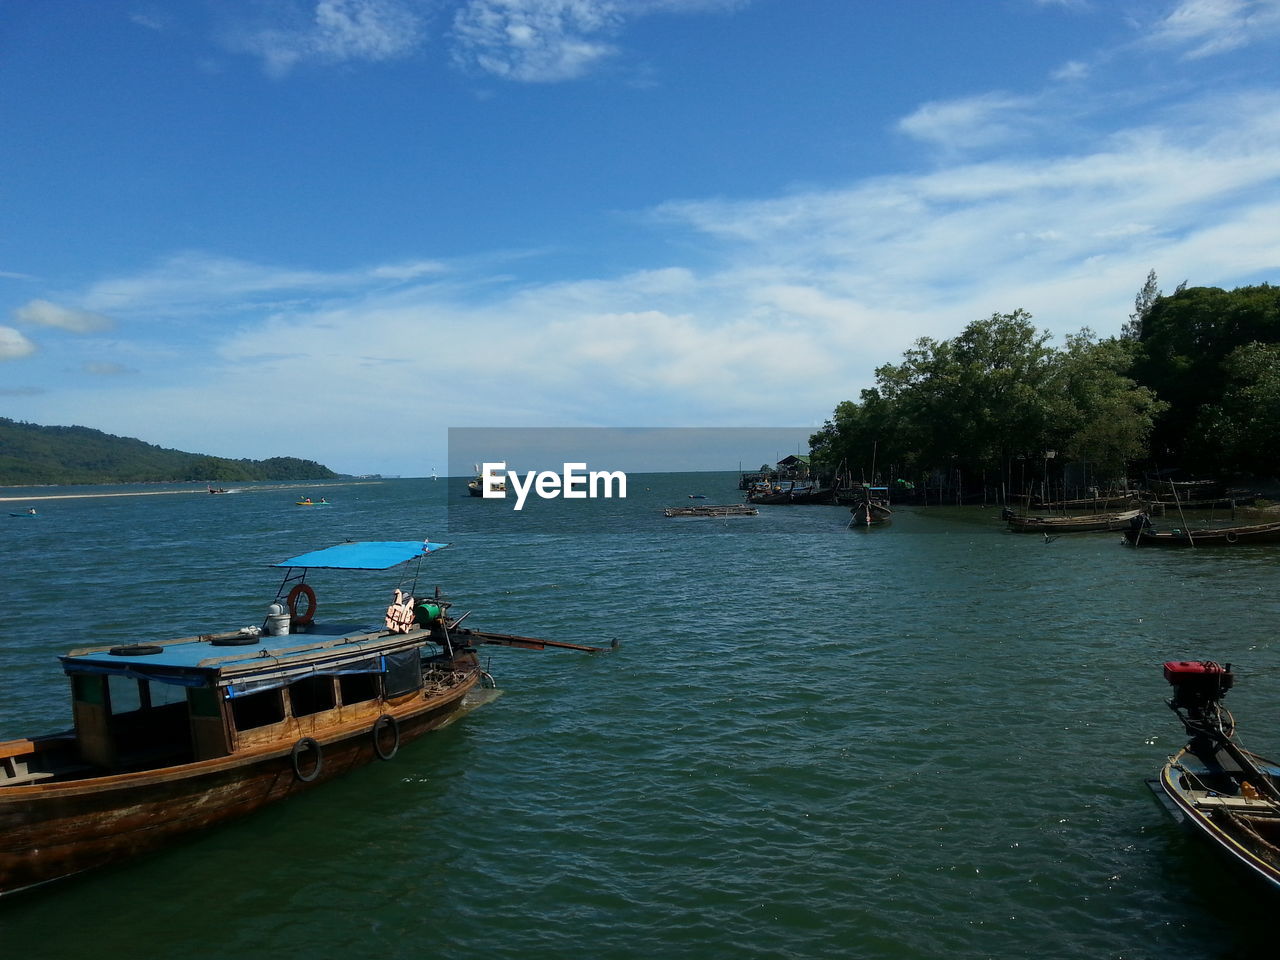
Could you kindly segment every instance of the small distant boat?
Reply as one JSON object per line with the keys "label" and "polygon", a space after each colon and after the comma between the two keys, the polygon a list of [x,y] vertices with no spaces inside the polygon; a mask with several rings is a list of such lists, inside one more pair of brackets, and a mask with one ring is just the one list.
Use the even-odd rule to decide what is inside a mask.
{"label": "small distant boat", "polygon": [[1218,546],[1230,546],[1238,544],[1255,544],[1280,543],[1280,521],[1258,524],[1199,529],[1177,528],[1158,532],[1154,530],[1146,514],[1139,514],[1123,532],[1124,539],[1130,546],[1183,547]]}
{"label": "small distant boat", "polygon": [[208,494],[224,494],[228,492],[225,488],[215,488],[209,485],[208,490]]}
{"label": "small distant boat", "polygon": [[854,504],[850,508],[851,517],[849,527],[859,526],[866,527],[886,524],[891,521],[893,512],[889,504],[889,488],[863,485],[855,489],[853,497]]}
{"label": "small distant boat", "polygon": [[401,577],[390,606],[370,624],[316,618],[316,594],[306,578],[309,571],[378,571],[420,561],[447,544],[419,541],[346,542],[275,563],[285,574],[263,625],[167,640],[84,647],[60,657],[72,703],[73,730],[0,743],[0,895],[158,849],[177,837],[242,816],[368,764],[392,760],[402,746],[497,697],[492,678],[481,665],[476,648],[485,644],[540,650],[551,647],[599,653],[603,648],[479,631],[460,625],[469,615],[454,616],[439,592],[418,594],[418,567]]}
{"label": "small distant boat", "polygon": [[1280,892],[1280,765],[1239,746],[1235,738],[1235,721],[1220,702],[1235,681],[1230,664],[1223,666],[1211,661],[1173,661],[1164,663],[1164,675],[1175,691],[1168,703],[1180,719],[1190,739],[1186,746],[1163,766],[1158,780],[1148,782],[1173,818],[1190,827],[1250,873],[1269,884],[1274,892]]}
{"label": "small distant boat", "polygon": [[295,501],[296,505],[304,506],[319,505],[329,505],[330,502],[325,498],[321,498],[317,500],[313,500],[309,497],[301,500]]}
{"label": "small distant boat", "polygon": [[39,515],[35,509],[33,508],[21,513],[17,512],[10,512],[8,516],[18,518],[38,517]]}
{"label": "small distant boat", "polygon": [[[467,487],[469,495],[473,497],[484,497],[484,475],[480,472],[478,464],[476,466],[476,475],[473,480],[468,482]],[[505,496],[505,479],[500,479],[496,478],[490,481],[490,489],[495,492]]]}
{"label": "small distant boat", "polygon": [[690,499],[707,499],[706,495],[698,494],[691,494],[687,496]]}
{"label": "small distant boat", "polygon": [[1025,516],[1007,515],[1005,519],[1009,529],[1014,532],[1047,533],[1092,532],[1120,530],[1128,527],[1132,520],[1141,515],[1141,510],[1133,509],[1127,511],[1078,515],[1079,516]]}

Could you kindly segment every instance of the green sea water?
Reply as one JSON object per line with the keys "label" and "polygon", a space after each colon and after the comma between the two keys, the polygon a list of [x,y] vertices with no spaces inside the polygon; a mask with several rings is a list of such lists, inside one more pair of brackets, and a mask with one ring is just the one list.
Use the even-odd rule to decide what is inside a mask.
{"label": "green sea water", "polygon": [[[559,502],[530,527],[504,503],[467,498],[461,481],[402,480],[291,487],[253,484],[216,497],[194,492],[35,501],[39,518],[0,517],[0,738],[51,732],[70,724],[66,685],[55,656],[77,645],[144,640],[260,623],[279,583],[270,562],[347,539],[436,539],[453,545],[425,561],[424,572],[478,628],[620,647],[604,655],[493,649],[488,665],[505,695],[394,758],[146,858],[0,901],[0,944],[6,956],[125,958],[216,957],[557,958],[1213,958],[1274,957],[1273,901],[1168,819],[1144,783],[1181,741],[1159,666],[1167,659],[1213,659],[1235,663],[1239,681],[1228,699],[1248,747],[1280,756],[1277,561],[1275,550],[1131,551],[1116,534],[1064,535],[1053,541],[1005,532],[996,508],[900,508],[888,528],[848,531],[842,507],[763,507],[758,518],[686,521],[661,517],[661,506],[739,501],[735,474],[633,475],[627,501]],[[386,574],[313,573],[322,616],[376,618],[396,584]],[[30,490],[31,495],[170,491],[140,487]],[[295,507],[300,494],[332,500],[326,507]]]}

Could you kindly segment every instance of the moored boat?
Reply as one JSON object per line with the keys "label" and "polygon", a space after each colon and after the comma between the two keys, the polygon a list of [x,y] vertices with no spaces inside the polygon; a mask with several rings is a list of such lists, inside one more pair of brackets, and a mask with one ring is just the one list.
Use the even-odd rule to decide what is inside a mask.
{"label": "moored boat", "polygon": [[885,524],[891,521],[893,512],[890,506],[888,487],[877,487],[864,484],[853,488],[850,526],[861,526],[866,527]]}
{"label": "moored boat", "polygon": [[1220,702],[1235,681],[1230,664],[1223,666],[1211,661],[1172,661],[1164,664],[1164,675],[1175,691],[1168,703],[1181,721],[1189,737],[1187,745],[1164,765],[1157,780],[1150,784],[1171,814],[1210,842],[1247,871],[1280,892],[1280,766],[1237,745],[1234,720]]}
{"label": "moored boat", "polygon": [[1230,546],[1241,544],[1257,544],[1280,543],[1280,521],[1257,524],[1199,528],[1177,527],[1162,531],[1154,530],[1146,513],[1134,518],[1123,532],[1124,539],[1130,546],[1179,547]]}
{"label": "moored boat", "polygon": [[0,743],[0,895],[159,848],[178,836],[240,816],[376,760],[392,760],[401,746],[498,696],[477,657],[478,644],[595,651],[599,648],[465,629],[438,592],[416,599],[417,565],[407,572],[380,622],[373,625],[317,620],[315,591],[307,581],[308,570],[383,570],[417,561],[446,545],[419,541],[345,543],[280,562],[285,575],[263,626],[155,642],[79,648],[60,658],[70,682],[74,728],[66,732]]}
{"label": "moored boat", "polygon": [[1009,530],[1016,532],[1057,533],[1109,531],[1127,529],[1131,522],[1142,514],[1137,508],[1128,511],[1070,516],[1005,516]]}
{"label": "moored boat", "polygon": [[823,488],[811,482],[785,481],[752,485],[746,496],[747,502],[760,505],[803,504],[834,504],[834,491],[830,488]]}

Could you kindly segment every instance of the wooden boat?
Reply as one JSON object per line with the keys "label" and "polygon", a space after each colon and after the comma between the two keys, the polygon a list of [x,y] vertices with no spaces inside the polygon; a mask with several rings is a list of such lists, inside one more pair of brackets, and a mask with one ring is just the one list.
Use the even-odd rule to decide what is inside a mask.
{"label": "wooden boat", "polygon": [[1140,502],[1140,495],[1135,492],[1115,492],[1095,497],[1066,500],[1050,501],[1028,495],[1010,498],[1024,501],[1025,507],[1029,510],[1082,510],[1087,509],[1093,512],[1104,512],[1106,507],[1131,506]]}
{"label": "wooden boat", "polygon": [[833,488],[811,485],[806,488],[797,489],[791,493],[790,502],[794,504],[807,504],[830,505],[835,503],[835,492]]}
{"label": "wooden boat", "polygon": [[889,504],[889,487],[875,487],[862,484],[861,489],[854,488],[853,504],[850,509],[851,515],[849,526],[861,526],[866,527],[885,524],[891,521],[893,512]]}
{"label": "wooden boat", "polygon": [[1005,516],[1009,530],[1016,532],[1051,533],[1088,532],[1119,530],[1127,528],[1132,521],[1141,515],[1141,511],[1136,509],[1121,512],[1067,516]]}
{"label": "wooden boat", "polygon": [[445,544],[395,541],[342,544],[282,561],[285,575],[264,626],[171,640],[76,649],[59,659],[70,681],[74,727],[67,732],[0,743],[0,893],[10,892],[155,849],[182,835],[253,811],[376,760],[392,760],[401,746],[498,696],[475,651],[480,644],[596,651],[600,648],[464,629],[437,592],[416,600],[417,564],[404,576],[384,617],[374,626],[317,620],[315,590],[305,581],[309,569],[381,570],[417,561]]}
{"label": "wooden boat", "polygon": [[672,507],[664,509],[664,517],[723,517],[756,516],[760,513],[757,508],[748,504],[732,504],[728,505],[700,505],[681,507]]}
{"label": "wooden boat", "polygon": [[1154,531],[1146,514],[1140,514],[1123,533],[1124,540],[1131,546],[1184,547],[1232,546],[1238,544],[1255,544],[1280,543],[1280,521],[1257,524],[1197,529],[1175,528],[1165,531]]}
{"label": "wooden boat", "polygon": [[1180,719],[1190,739],[1186,746],[1163,766],[1158,779],[1149,783],[1172,815],[1206,839],[1236,863],[1280,893],[1280,766],[1239,746],[1235,739],[1234,720],[1220,702],[1234,681],[1230,663],[1223,666],[1211,661],[1179,661],[1164,663],[1164,675],[1175,691],[1168,703]]}
{"label": "wooden boat", "polygon": [[771,483],[762,483],[751,487],[747,494],[747,502],[762,505],[799,504],[827,504],[834,503],[834,491],[829,488],[822,488],[813,483],[792,481],[780,481]]}

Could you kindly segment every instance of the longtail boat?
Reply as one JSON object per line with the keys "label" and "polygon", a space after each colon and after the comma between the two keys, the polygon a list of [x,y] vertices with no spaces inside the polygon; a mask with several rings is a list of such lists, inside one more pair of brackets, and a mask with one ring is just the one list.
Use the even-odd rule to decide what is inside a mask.
{"label": "longtail boat", "polygon": [[859,526],[866,527],[885,524],[891,521],[893,512],[889,504],[889,487],[877,487],[866,485],[855,486],[852,496],[851,519],[848,525],[852,527]]}
{"label": "longtail boat", "polygon": [[1211,661],[1172,661],[1164,664],[1164,675],[1175,691],[1168,703],[1180,719],[1190,739],[1186,746],[1163,766],[1158,779],[1148,783],[1174,818],[1193,829],[1252,875],[1268,883],[1275,892],[1280,892],[1280,766],[1237,745],[1234,719],[1220,702],[1235,681],[1230,664],[1223,666]]}
{"label": "longtail boat", "polygon": [[[498,696],[491,677],[481,669],[476,649],[479,644],[599,651],[603,648],[465,629],[438,592],[419,598],[415,591],[421,559],[447,545],[421,541],[345,543],[281,561],[284,577],[262,626],[169,640],[79,648],[59,658],[70,683],[74,728],[62,733],[0,743],[0,895],[160,848],[178,836],[246,814],[376,760],[391,761],[402,746]],[[317,620],[316,594],[306,578],[309,570],[384,570],[414,562],[377,625]]]}
{"label": "longtail boat", "polygon": [[1146,515],[1142,514],[1133,520],[1128,528],[1123,531],[1124,540],[1131,546],[1177,547],[1228,546],[1239,544],[1253,544],[1280,543],[1280,521],[1257,524],[1195,529],[1184,527],[1178,527],[1163,531],[1155,531]]}
{"label": "longtail boat", "polygon": [[1108,531],[1126,529],[1133,520],[1141,515],[1141,511],[1137,509],[1127,511],[1069,516],[1009,516],[1005,517],[1009,530],[1016,532],[1055,533]]}

